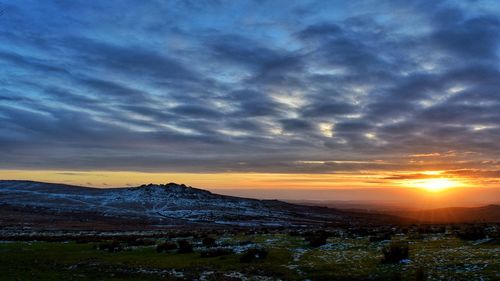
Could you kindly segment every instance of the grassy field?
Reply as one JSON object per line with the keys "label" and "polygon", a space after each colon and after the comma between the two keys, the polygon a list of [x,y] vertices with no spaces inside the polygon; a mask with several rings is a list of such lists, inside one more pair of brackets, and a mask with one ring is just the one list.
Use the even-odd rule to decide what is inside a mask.
{"label": "grassy field", "polygon": [[[457,238],[436,234],[427,235],[422,239],[411,240],[405,236],[394,237],[391,239],[408,241],[409,247],[409,259],[393,264],[382,263],[382,249],[389,241],[370,242],[367,237],[351,238],[329,237],[325,245],[314,248],[308,245],[303,237],[278,234],[229,234],[216,237],[217,243],[227,248],[232,248],[236,253],[223,256],[206,258],[199,255],[204,249],[199,239],[189,238],[194,247],[194,253],[179,254],[174,251],[163,253],[157,253],[155,245],[126,247],[118,252],[109,252],[98,249],[98,243],[54,242],[0,242],[0,280],[280,280],[453,280],[498,280],[500,268],[500,248],[498,244],[476,241],[464,241]],[[265,248],[269,252],[265,258],[244,263],[240,259],[246,249],[253,247]],[[155,244],[169,239],[155,239]],[[177,238],[169,238],[173,243]]]}

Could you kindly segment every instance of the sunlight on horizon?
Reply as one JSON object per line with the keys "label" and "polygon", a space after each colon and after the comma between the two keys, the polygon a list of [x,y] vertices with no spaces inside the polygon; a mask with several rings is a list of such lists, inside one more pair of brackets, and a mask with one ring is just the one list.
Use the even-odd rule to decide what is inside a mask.
{"label": "sunlight on horizon", "polygon": [[406,185],[422,189],[428,192],[436,193],[447,190],[452,188],[461,187],[466,187],[466,184],[458,179],[448,178],[424,178],[426,179],[421,179],[407,180]]}

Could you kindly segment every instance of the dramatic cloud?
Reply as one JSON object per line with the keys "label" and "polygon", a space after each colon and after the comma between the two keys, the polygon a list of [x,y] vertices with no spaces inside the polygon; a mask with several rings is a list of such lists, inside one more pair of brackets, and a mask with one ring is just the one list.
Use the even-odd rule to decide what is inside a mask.
{"label": "dramatic cloud", "polygon": [[[455,175],[475,174],[498,178],[500,151],[500,6],[487,1],[394,1],[341,1],[342,9],[336,1],[55,1],[2,1],[3,13],[0,17],[0,145],[0,169],[37,169],[116,170],[182,172],[229,172],[332,173],[338,172],[441,169]],[[427,177],[417,173],[407,176],[387,176],[392,179]]]}

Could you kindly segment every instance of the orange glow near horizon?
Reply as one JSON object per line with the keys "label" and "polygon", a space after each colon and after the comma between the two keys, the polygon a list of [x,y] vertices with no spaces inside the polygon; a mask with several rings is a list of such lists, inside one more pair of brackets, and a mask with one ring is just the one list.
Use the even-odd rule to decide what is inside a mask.
{"label": "orange glow near horizon", "polygon": [[270,188],[277,189],[351,189],[381,187],[413,187],[435,192],[456,187],[469,187],[475,184],[471,180],[443,175],[441,171],[408,172],[399,172],[397,180],[389,177],[390,173],[381,171],[368,172],[328,174],[295,174],[273,173],[155,173],[128,171],[61,171],[39,170],[0,170],[0,179],[29,180],[61,183],[97,187],[112,187],[135,186],[150,183],[162,183],[175,182],[201,188],[214,189],[266,189]]}
{"label": "orange glow near horizon", "polygon": [[418,174],[417,178],[410,178],[403,181],[401,185],[410,187],[419,188],[428,192],[435,193],[439,193],[446,190],[453,188],[462,187],[468,187],[466,180],[459,178],[454,178],[443,176],[443,171],[425,171]]}
{"label": "orange glow near horizon", "polygon": [[132,187],[150,183],[165,183],[174,182],[212,191],[223,194],[248,197],[274,199],[311,200],[358,200],[394,202],[410,206],[421,207],[462,206],[466,202],[478,205],[490,203],[498,204],[500,196],[500,188],[495,184],[482,184],[481,179],[454,177],[445,172],[435,171],[405,171],[398,172],[378,171],[331,174],[239,173],[152,173],[128,171],[60,171],[38,170],[0,170],[0,180],[28,180],[105,188],[116,187]]}
{"label": "orange glow near horizon", "polygon": [[208,189],[266,189],[270,188],[279,189],[322,189],[380,187],[380,180],[384,177],[371,174],[295,174],[273,173],[162,173],[155,173],[128,171],[58,171],[0,170],[0,179],[29,180],[98,187],[113,187],[136,186],[151,183],[166,183],[170,182],[183,183],[190,186]]}
{"label": "orange glow near horizon", "polygon": [[458,181],[454,179],[444,178],[426,178],[428,179],[412,180],[410,181],[409,185],[421,188],[427,191],[436,193],[437,192],[443,191],[447,189],[462,186],[464,185]]}

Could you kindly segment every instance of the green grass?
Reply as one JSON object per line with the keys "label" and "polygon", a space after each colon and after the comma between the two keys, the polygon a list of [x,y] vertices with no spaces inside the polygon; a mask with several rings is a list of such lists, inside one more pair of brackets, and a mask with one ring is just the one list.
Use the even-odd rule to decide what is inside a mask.
{"label": "green grass", "polygon": [[32,242],[0,243],[0,280],[176,280],[169,272],[173,269],[183,272],[186,279],[198,278],[201,272],[207,271],[228,272],[239,272],[249,276],[255,274],[288,280],[355,280],[371,278],[381,280],[391,280],[399,277],[403,280],[415,280],[417,268],[423,268],[430,280],[450,279],[459,280],[496,280],[500,267],[498,257],[500,253],[498,245],[484,244],[477,245],[454,238],[439,237],[435,240],[410,240],[410,264],[381,264],[383,243],[371,243],[366,239],[352,239],[330,238],[326,248],[311,248],[299,237],[293,237],[283,234],[267,235],[242,235],[225,237],[225,242],[236,244],[240,241],[252,241],[270,250],[265,260],[248,263],[240,263],[238,254],[211,258],[201,258],[199,253],[182,254],[170,253],[157,253],[154,247],[140,247],[116,253],[111,253],[97,250],[94,244]]}

